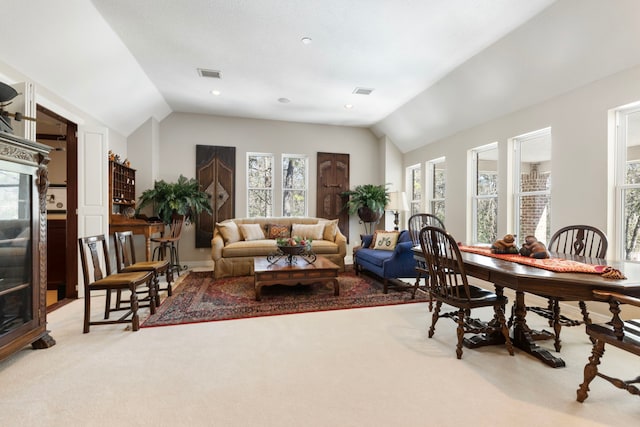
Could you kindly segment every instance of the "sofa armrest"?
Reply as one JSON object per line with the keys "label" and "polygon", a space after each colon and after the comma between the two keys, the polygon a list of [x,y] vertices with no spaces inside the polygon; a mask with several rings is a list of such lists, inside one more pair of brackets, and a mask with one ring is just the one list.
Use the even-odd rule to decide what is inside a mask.
{"label": "sofa armrest", "polygon": [[222,250],[224,247],[224,241],[222,237],[219,233],[215,233],[213,238],[211,242],[211,254],[213,261],[216,261],[222,258]]}
{"label": "sofa armrest", "polygon": [[412,250],[413,245],[411,241],[405,241],[397,244],[391,256],[383,262],[384,277],[415,277],[415,270],[416,262]]}
{"label": "sofa armrest", "polygon": [[371,243],[373,239],[373,234],[369,234],[365,235],[361,235],[361,247],[366,248],[370,247]]}
{"label": "sofa armrest", "polygon": [[345,236],[341,233],[339,229],[338,228],[335,238],[334,242],[337,246],[338,244],[339,253],[342,257],[346,256],[347,242],[346,236]]}

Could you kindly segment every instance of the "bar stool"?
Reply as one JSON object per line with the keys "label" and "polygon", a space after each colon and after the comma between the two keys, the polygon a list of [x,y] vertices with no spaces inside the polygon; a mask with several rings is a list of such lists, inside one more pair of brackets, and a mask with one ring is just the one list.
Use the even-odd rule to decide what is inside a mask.
{"label": "bar stool", "polygon": [[170,230],[169,234],[158,237],[151,238],[151,242],[159,244],[154,248],[152,259],[155,260],[165,260],[169,252],[169,269],[176,272],[178,277],[182,268],[180,263],[178,249],[179,242],[181,235],[182,227],[184,223],[184,215],[174,214],[172,216],[172,221],[169,226]]}
{"label": "bar stool", "polygon": [[[155,261],[136,261],[135,248],[132,231],[114,232],[114,238],[117,268],[118,273],[147,271],[153,273],[153,279],[156,289],[154,304],[155,302],[156,307],[160,305],[160,290],[167,290],[168,297],[172,294],[173,271],[169,267],[169,261],[165,260]],[[160,275],[164,275],[167,283],[167,288],[160,288],[159,279]],[[128,302],[121,300],[121,292],[118,291],[116,303],[116,307],[119,307],[121,302]]]}

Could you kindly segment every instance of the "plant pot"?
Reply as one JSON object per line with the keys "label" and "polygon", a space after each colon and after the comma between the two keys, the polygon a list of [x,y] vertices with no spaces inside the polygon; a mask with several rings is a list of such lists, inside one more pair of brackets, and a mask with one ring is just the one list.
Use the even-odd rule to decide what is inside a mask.
{"label": "plant pot", "polygon": [[382,215],[382,211],[375,211],[368,207],[362,207],[358,209],[357,213],[360,219],[364,222],[369,223],[378,222]]}

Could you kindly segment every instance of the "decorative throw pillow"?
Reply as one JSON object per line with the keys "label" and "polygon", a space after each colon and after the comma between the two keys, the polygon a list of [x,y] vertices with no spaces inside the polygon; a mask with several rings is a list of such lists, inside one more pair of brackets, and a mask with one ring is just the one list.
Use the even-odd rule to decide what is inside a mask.
{"label": "decorative throw pillow", "polygon": [[306,239],[319,240],[323,240],[323,234],[325,226],[321,223],[316,224],[292,224],[291,237],[298,237]]}
{"label": "decorative throw pillow", "polygon": [[239,227],[242,236],[245,241],[258,240],[266,239],[264,233],[260,225],[261,224],[240,224]]}
{"label": "decorative throw pillow", "polygon": [[338,219],[330,220],[326,220],[322,219],[324,220],[319,220],[318,224],[324,224],[323,240],[331,241],[331,242],[335,241],[335,237],[337,233],[338,225]]}
{"label": "decorative throw pillow", "polygon": [[290,237],[290,229],[288,225],[274,224],[268,224],[266,229],[267,231],[266,237],[269,239],[286,238]]}
{"label": "decorative throw pillow", "polygon": [[238,228],[237,224],[233,221],[226,221],[228,222],[216,223],[216,225],[226,245],[227,244],[237,242],[243,239]]}
{"label": "decorative throw pillow", "polygon": [[372,248],[376,250],[385,250],[392,251],[395,249],[398,239],[399,235],[399,231],[377,231],[374,236],[372,243]]}

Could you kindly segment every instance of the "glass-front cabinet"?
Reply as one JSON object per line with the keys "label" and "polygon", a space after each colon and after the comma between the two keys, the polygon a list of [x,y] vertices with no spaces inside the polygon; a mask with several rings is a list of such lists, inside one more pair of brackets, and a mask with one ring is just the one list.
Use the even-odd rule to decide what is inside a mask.
{"label": "glass-front cabinet", "polygon": [[46,332],[46,206],[45,200],[48,183],[46,164],[48,160],[49,147],[0,132],[0,361],[26,345],[32,344],[34,348],[47,348],[56,343]]}

